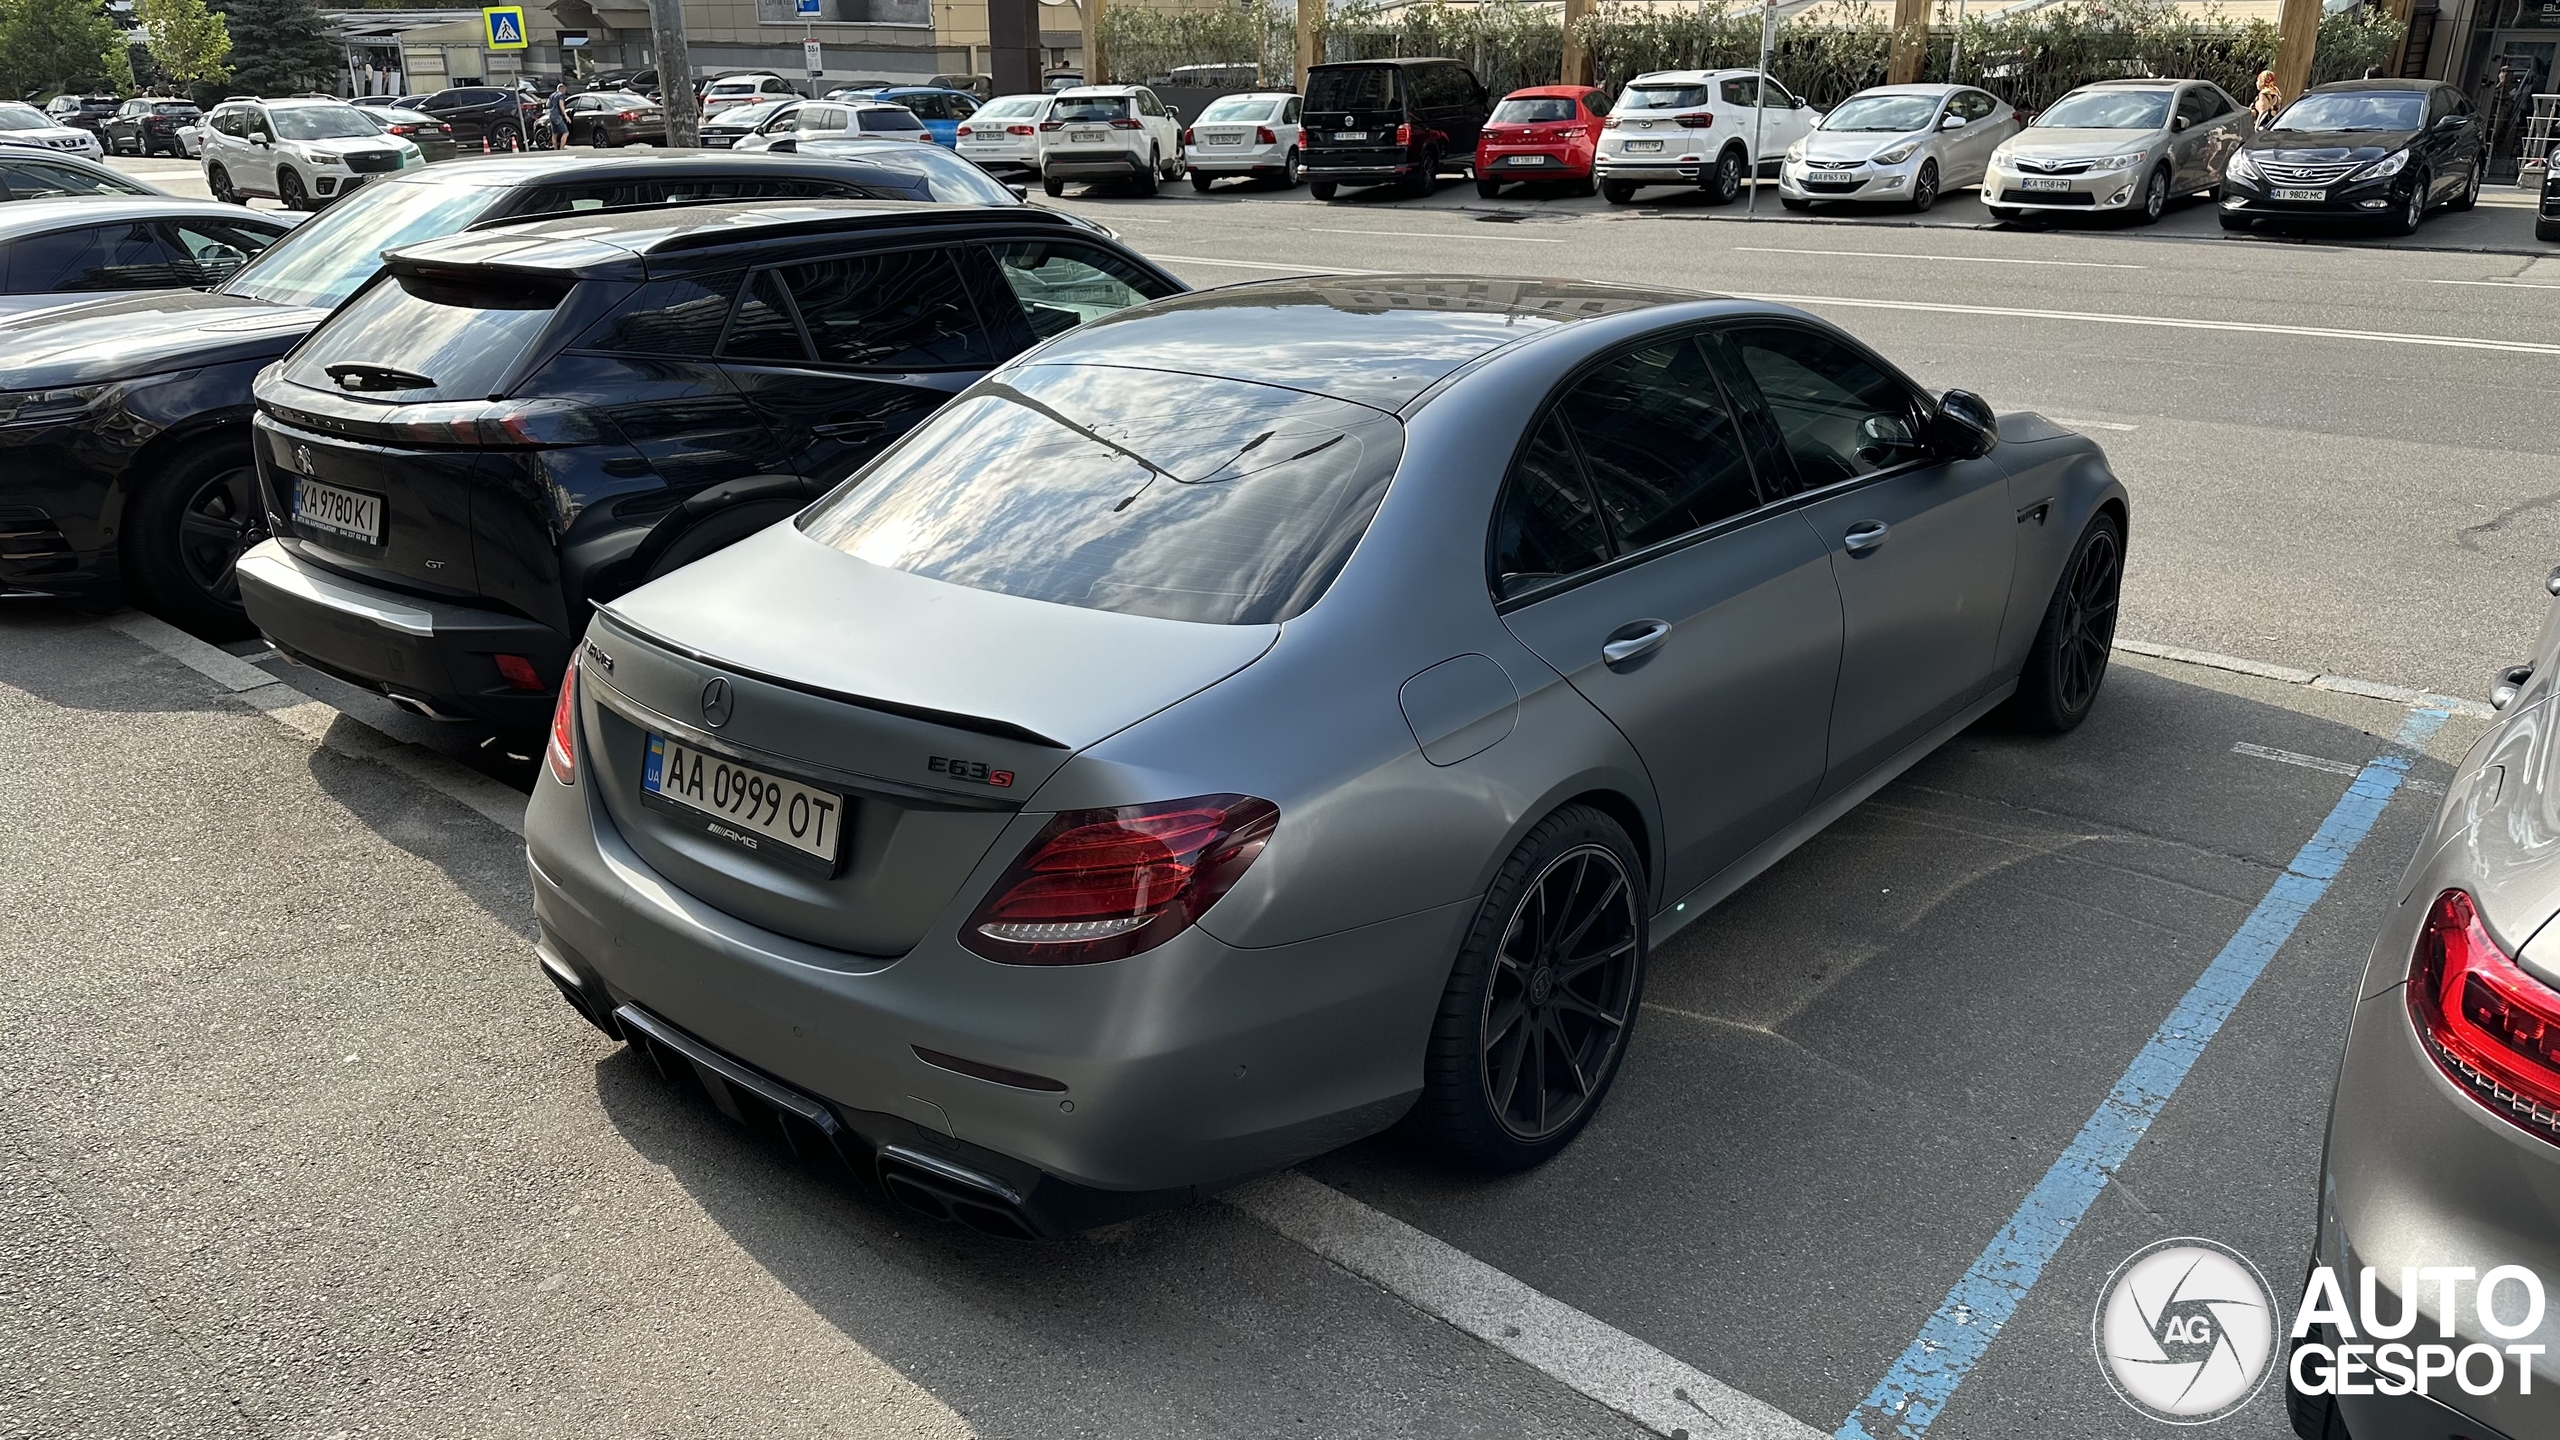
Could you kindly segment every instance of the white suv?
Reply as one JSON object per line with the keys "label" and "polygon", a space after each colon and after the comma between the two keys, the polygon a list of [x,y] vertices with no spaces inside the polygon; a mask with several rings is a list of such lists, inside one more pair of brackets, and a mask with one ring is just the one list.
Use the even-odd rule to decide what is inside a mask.
{"label": "white suv", "polygon": [[1179,118],[1144,85],[1081,86],[1055,94],[1046,118],[1039,123],[1041,145],[1039,162],[1044,192],[1058,196],[1067,180],[1133,179],[1141,194],[1154,194],[1161,180],[1181,179],[1187,172]]}
{"label": "white suv", "polygon": [[319,98],[224,102],[202,122],[200,158],[207,187],[215,199],[240,204],[253,195],[274,198],[290,210],[316,209],[376,176],[426,164],[419,146],[384,131],[382,124],[364,110],[340,101]]}
{"label": "white suv", "polygon": [[1604,123],[1594,165],[1600,190],[1611,204],[1629,204],[1640,185],[1698,185],[1717,204],[1739,197],[1746,178],[1761,172],[1774,173],[1780,156],[1818,123],[1822,115],[1776,81],[1754,70],[1656,72],[1637,76],[1621,93]]}

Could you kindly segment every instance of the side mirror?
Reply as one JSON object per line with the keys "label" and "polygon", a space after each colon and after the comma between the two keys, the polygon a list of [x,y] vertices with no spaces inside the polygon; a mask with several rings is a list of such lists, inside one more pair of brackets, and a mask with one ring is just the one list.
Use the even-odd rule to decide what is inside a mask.
{"label": "side mirror", "polygon": [[2182,115],[2173,118],[2171,125],[2172,132],[2183,132],[2190,128],[2191,122],[2188,117]]}
{"label": "side mirror", "polygon": [[1800,96],[1790,96],[1790,109],[1801,109],[1806,108],[1808,102]]}
{"label": "side mirror", "polygon": [[1027,185],[1016,183],[1007,183],[1005,188],[1011,192],[1017,199],[1027,200],[1028,190]]}
{"label": "side mirror", "polygon": [[2465,127],[2469,122],[2470,117],[2458,114],[2450,114],[2441,118],[2436,124],[2436,128],[2440,130],[2456,130]]}
{"label": "side mirror", "polygon": [[267,132],[253,130],[246,133],[246,137],[251,143],[263,146],[271,145],[273,141],[272,135]]}
{"label": "side mirror", "polygon": [[1938,128],[1943,131],[1949,131],[1963,128],[1969,123],[1964,116],[1950,114],[1942,119]]}
{"label": "side mirror", "polygon": [[1990,406],[1976,394],[1951,388],[1942,395],[1938,409],[1929,424],[1931,449],[1943,456],[1953,459],[1969,459],[1985,455],[1997,444],[1998,422]]}
{"label": "side mirror", "polygon": [[1907,423],[1898,418],[1880,415],[1871,417],[1862,423],[1859,430],[1858,456],[1873,463],[1891,463],[1898,453],[1919,449],[1918,442]]}

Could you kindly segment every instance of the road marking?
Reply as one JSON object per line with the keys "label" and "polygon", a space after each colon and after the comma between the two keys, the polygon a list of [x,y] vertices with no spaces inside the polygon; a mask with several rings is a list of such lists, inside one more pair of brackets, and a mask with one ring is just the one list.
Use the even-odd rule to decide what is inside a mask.
{"label": "road marking", "polygon": [[1833,1440],[1920,1440],[2182,1083],[2207,1044],[2360,846],[2403,781],[2415,754],[2448,718],[2444,708],[2413,708],[2386,750],[2368,763],[2240,927],[2157,1029],[2065,1150],[1943,1300],[1867,1398],[1841,1424]]}
{"label": "road marking", "polygon": [[1736,252],[1896,259],[1956,263],[1980,263],[2083,268],[2148,269],[2146,265],[2108,262],[2081,262],[2041,259],[1936,255],[1905,252],[1872,252],[1783,247],[1733,246]]}
{"label": "road marking", "polygon": [[1733,298],[1788,304],[1896,310],[1928,313],[2068,321],[2084,323],[2197,330],[2486,350],[2512,353],[2560,356],[2560,344],[2396,332],[2384,332],[2093,312],[2079,312],[1826,296],[1725,292]]}
{"label": "road marking", "polygon": [[2133,639],[2117,637],[2114,648],[2134,654],[2235,672],[2297,685],[2372,698],[2411,707],[2425,706],[2478,719],[2492,719],[2498,712],[2484,702],[2453,697],[2409,687],[2386,684]]}
{"label": "road marking", "polygon": [[2494,288],[2527,288],[2551,290],[2560,290],[2560,284],[2552,284],[2507,280],[2424,279],[2417,282],[2444,285],[2480,286]]}
{"label": "road marking", "polygon": [[1308,230],[1323,233],[1441,239],[1457,239],[1527,243],[1562,244],[1571,243],[1568,239],[1518,236],[1509,232],[1496,234],[1468,234],[1460,232],[1418,232],[1341,227],[1302,227]]}
{"label": "road marking", "polygon": [[1819,1430],[1358,1200],[1295,1171],[1238,1186],[1223,1197],[1227,1203],[1282,1235],[1442,1321],[1558,1380],[1572,1389],[1672,1440],[1822,1440]]}
{"label": "road marking", "polygon": [[[2231,748],[2231,753],[2278,762],[2327,773],[2352,776],[2359,773],[2359,767],[2349,763],[2247,742],[2236,742]],[[2411,779],[2404,782],[2404,787],[2414,792],[2442,795],[2445,787],[2428,781]]]}
{"label": "road marking", "polygon": [[2071,419],[2059,417],[2052,417],[2057,424],[2078,428],[2130,433],[2136,431],[2138,427],[2127,424],[2080,419]]}
{"label": "road marking", "polygon": [[1158,254],[1150,257],[1161,262],[1215,266],[1279,272],[1289,274],[1357,276],[1387,273],[1378,271],[1335,268],[1300,264],[1280,264],[1176,255]]}

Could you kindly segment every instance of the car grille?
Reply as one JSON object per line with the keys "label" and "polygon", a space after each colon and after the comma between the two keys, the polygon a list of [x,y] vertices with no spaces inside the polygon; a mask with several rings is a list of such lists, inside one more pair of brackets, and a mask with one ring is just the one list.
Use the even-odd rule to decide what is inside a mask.
{"label": "car grille", "polygon": [[2064,192],[2033,192],[2011,189],[2002,191],[2001,203],[2012,204],[2075,206],[2094,206],[2097,196],[2087,192],[2068,191]]}
{"label": "car grille", "polygon": [[1863,187],[1867,182],[1863,179],[1820,179],[1808,178],[1800,182],[1802,189],[1812,194],[1843,194],[1853,192]]}
{"label": "car grille", "polygon": [[2287,164],[2255,160],[2256,168],[2270,181],[2287,185],[2323,186],[2336,182],[2360,167],[2363,162],[2307,164]]}
{"label": "car grille", "polygon": [[1844,171],[1858,168],[1864,162],[1853,160],[1809,160],[1804,163],[1808,170]]}
{"label": "car grille", "polygon": [[2083,160],[2061,160],[2049,161],[2030,158],[2017,158],[2012,162],[2016,168],[2024,172],[2053,175],[2073,175],[2085,173],[2090,169],[2090,162]]}
{"label": "car grille", "polygon": [[0,507],[0,572],[19,579],[73,570],[76,558],[66,538],[46,511],[30,507]]}
{"label": "car grille", "polygon": [[82,139],[74,137],[67,137],[52,140],[48,142],[53,148],[75,151],[84,151],[87,147],[86,142]]}
{"label": "car grille", "polygon": [[349,153],[343,157],[350,171],[358,173],[382,173],[400,169],[400,158],[397,153],[385,151]]}

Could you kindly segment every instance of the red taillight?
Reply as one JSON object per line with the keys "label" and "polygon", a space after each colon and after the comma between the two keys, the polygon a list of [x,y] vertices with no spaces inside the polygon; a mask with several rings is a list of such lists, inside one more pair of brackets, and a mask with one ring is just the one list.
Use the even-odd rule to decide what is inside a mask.
{"label": "red taillight", "polygon": [[641,118],[641,113],[633,110],[618,111],[617,118],[626,121],[635,121]]}
{"label": "red taillight", "polygon": [[1141,122],[1136,119],[1113,119],[1109,123],[1112,128],[1127,130],[1138,130],[1143,128]]}
{"label": "red taillight", "polygon": [[1141,806],[1066,812],[1056,815],[1000,878],[963,928],[962,943],[984,958],[1012,964],[1085,964],[1120,959],[1157,947],[1191,925],[1234,885],[1258,855],[1276,826],[1278,807],[1260,798],[1221,794]]}
{"label": "red taillight", "polygon": [[1678,124],[1685,128],[1710,128],[1714,122],[1714,115],[1710,112],[1685,113],[1676,117]]}
{"label": "red taillight", "polygon": [[962,125],[957,128],[956,133],[957,137],[968,137],[974,133],[973,128],[967,125]]}
{"label": "red taillight", "polygon": [[1008,125],[1005,129],[1006,134],[1016,136],[1030,136],[1037,133],[1037,129],[1030,125]]}
{"label": "red taillight", "polygon": [[1411,139],[1411,125],[1407,123],[1398,125],[1396,132],[1396,143],[1400,146],[1409,146]]}
{"label": "red taillight", "polygon": [[532,662],[528,657],[512,654],[498,654],[493,657],[502,680],[513,689],[537,692],[545,688]]}
{"label": "red taillight", "polygon": [[560,785],[576,784],[576,707],[580,666],[574,659],[563,677],[551,722],[544,760],[552,776]]}
{"label": "red taillight", "polygon": [[1255,134],[1257,143],[1266,146],[1278,144],[1275,133],[1269,127],[1257,127]]}
{"label": "red taillight", "polygon": [[1605,130],[1620,128],[1620,118],[1612,115],[1602,119],[1601,128]]}
{"label": "red taillight", "polygon": [[1181,132],[1180,143],[1186,146],[1191,146],[1195,144],[1193,127],[1184,127]]}
{"label": "red taillight", "polygon": [[1062,130],[1065,126],[1065,122],[1060,120],[1051,120],[1040,123],[1038,128],[1043,131],[1055,131]]}
{"label": "red taillight", "polygon": [[2437,896],[2416,947],[2407,989],[2409,1010],[2423,1043],[2446,1075],[2494,1113],[2546,1140],[2560,1141],[2560,993],[2518,967],[2484,928],[2470,895],[2455,888]]}

